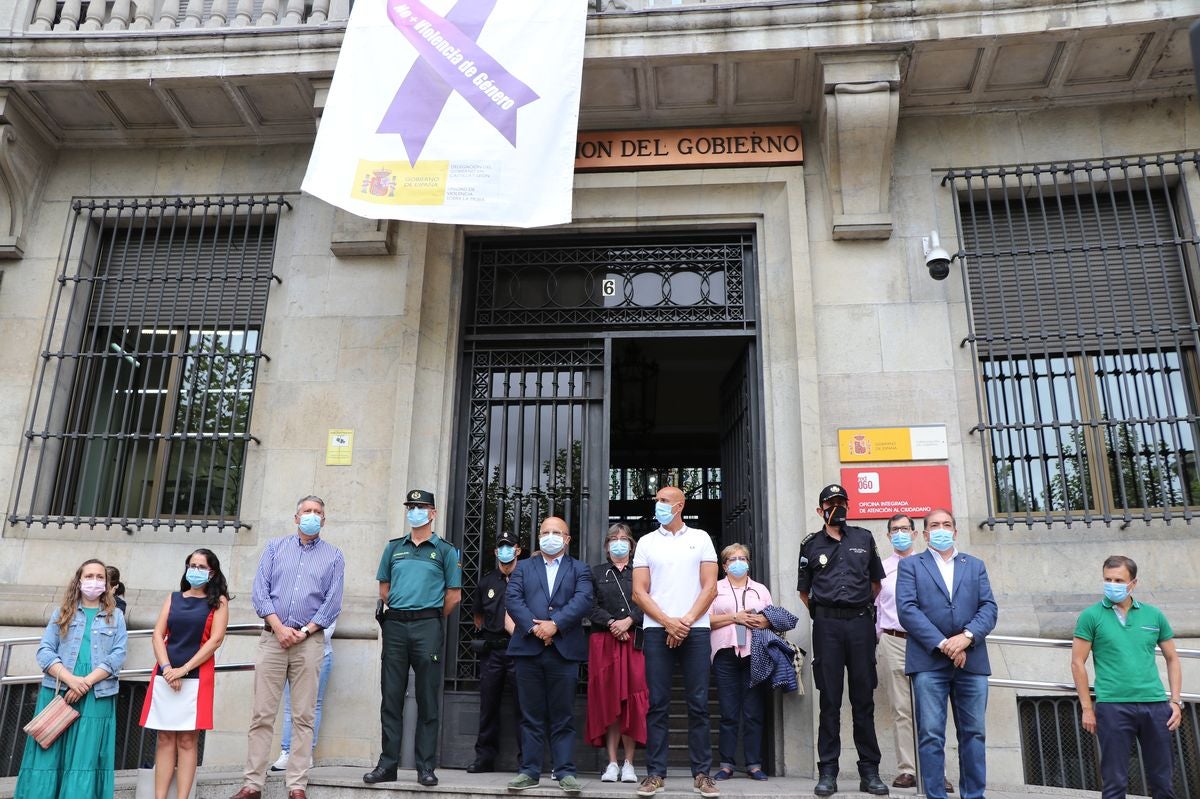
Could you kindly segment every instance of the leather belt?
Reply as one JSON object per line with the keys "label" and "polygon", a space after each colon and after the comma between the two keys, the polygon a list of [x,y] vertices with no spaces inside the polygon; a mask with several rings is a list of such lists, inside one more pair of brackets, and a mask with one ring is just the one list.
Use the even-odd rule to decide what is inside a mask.
{"label": "leather belt", "polygon": [[820,605],[816,605],[814,609],[814,618],[819,617],[838,619],[849,619],[856,618],[868,613],[873,606],[847,607],[840,607]]}
{"label": "leather belt", "polygon": [[390,608],[385,610],[384,619],[396,621],[412,621],[435,618],[439,618],[443,615],[442,608],[431,608],[416,610],[399,610]]}
{"label": "leather belt", "polygon": [[907,633],[904,631],[889,629],[881,629],[882,633],[893,636],[903,639],[907,639]]}

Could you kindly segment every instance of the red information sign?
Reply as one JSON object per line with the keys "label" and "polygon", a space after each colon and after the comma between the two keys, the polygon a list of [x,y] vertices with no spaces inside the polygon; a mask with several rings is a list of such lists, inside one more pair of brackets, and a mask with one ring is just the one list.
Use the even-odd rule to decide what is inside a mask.
{"label": "red information sign", "polygon": [[888,518],[898,512],[921,518],[937,507],[952,511],[948,465],[928,465],[907,467],[889,467],[869,466],[857,468],[842,468],[841,481],[849,496],[848,519],[873,519]]}

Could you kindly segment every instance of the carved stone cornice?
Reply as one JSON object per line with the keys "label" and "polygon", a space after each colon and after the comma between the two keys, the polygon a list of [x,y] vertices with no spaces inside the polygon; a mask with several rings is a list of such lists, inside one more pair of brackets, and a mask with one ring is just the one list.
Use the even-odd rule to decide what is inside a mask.
{"label": "carved stone cornice", "polygon": [[10,88],[0,88],[0,259],[22,258],[33,213],[57,154],[42,128],[21,104]]}
{"label": "carved stone cornice", "polygon": [[898,52],[860,53],[825,53],[819,56],[824,72],[824,100],[821,117],[821,145],[832,214],[832,235],[834,239],[888,239],[891,234],[890,190],[893,155],[900,105],[900,62],[902,54]]}

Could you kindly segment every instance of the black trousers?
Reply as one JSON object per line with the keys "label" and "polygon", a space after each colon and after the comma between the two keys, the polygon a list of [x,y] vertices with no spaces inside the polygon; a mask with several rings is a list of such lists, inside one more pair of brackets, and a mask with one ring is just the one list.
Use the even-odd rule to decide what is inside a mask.
{"label": "black trousers", "polygon": [[813,623],[813,641],[814,657],[812,665],[815,684],[820,694],[818,741],[818,758],[819,772],[837,774],[841,748],[840,727],[843,690],[847,673],[852,711],[854,739],[858,754],[859,775],[878,772],[881,756],[875,729],[873,692],[877,684],[874,619],[868,610],[860,615],[847,619],[831,618],[818,613]]}
{"label": "black trousers", "polygon": [[520,762],[521,745],[520,728],[520,700],[517,688],[515,661],[504,649],[491,649],[481,658],[479,682],[480,702],[479,729],[475,745],[476,760],[493,764],[498,754],[502,724],[501,711],[503,697],[506,686],[512,690],[516,703],[516,711],[508,721],[510,734],[517,743],[518,762]]}

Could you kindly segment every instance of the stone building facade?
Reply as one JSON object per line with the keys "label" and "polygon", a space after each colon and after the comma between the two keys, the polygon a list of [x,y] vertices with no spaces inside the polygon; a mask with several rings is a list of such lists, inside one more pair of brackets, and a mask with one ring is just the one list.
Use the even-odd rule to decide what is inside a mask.
{"label": "stone building facade", "polygon": [[[672,467],[697,468],[701,520],[752,541],[776,598],[795,611],[796,556],[822,485],[840,479],[839,429],[944,424],[960,546],[988,562],[1005,635],[1068,638],[1075,613],[1097,596],[1100,560],[1118,550],[1143,564],[1141,595],[1164,607],[1186,646],[1200,636],[1200,549],[1193,541],[1198,400],[1196,301],[1200,120],[1186,38],[1197,9],[1185,0],[833,2],[607,2],[588,16],[581,131],[794,124],[803,130],[803,165],[577,173],[572,224],[550,230],[516,231],[360,220],[298,191],[349,11],[344,2],[4,0],[0,127],[0,492],[6,511],[0,538],[0,631],[25,636],[43,625],[71,568],[90,555],[120,566],[130,591],[130,627],[147,628],[194,547],[216,550],[232,580],[234,621],[254,621],[248,591],[265,540],[288,532],[296,498],[313,492],[327,499],[328,537],[347,554],[347,589],[318,760],[371,763],[379,751],[374,569],[386,539],[400,534],[406,488],[429,487],[439,496],[442,529],[463,551],[468,584],[489,567],[488,528],[563,507],[579,522],[581,555],[595,562],[608,518],[643,515],[622,479]],[[743,315],[708,323],[686,314],[565,321],[561,314],[505,324],[483,321],[480,276],[495,252],[555,250],[556,258],[607,248],[663,247],[685,273],[689,246],[736,249],[721,275],[728,307],[737,268]],[[501,377],[481,388],[496,408],[562,407],[562,421],[589,431],[547,438],[542,454],[501,455],[502,472],[518,459],[527,480],[478,472],[471,453],[496,453],[498,431],[472,442],[473,380],[501,374],[579,376],[588,388],[510,391]],[[815,770],[815,704],[811,688],[774,708],[774,771],[802,776]],[[469,763],[472,669],[460,620],[447,653],[445,763]],[[1025,780],[1017,697],[1031,692],[996,688],[989,708],[990,768],[997,783]],[[207,736],[205,763],[237,764],[243,758],[250,678],[230,673],[220,681],[217,729]],[[1001,647],[993,658],[999,677],[1068,681],[1068,656],[1060,650]],[[1117,311],[1069,281],[1080,270],[1119,274],[1132,263],[1166,288],[1129,285]],[[1070,197],[1099,193],[1096,227],[1049,232]],[[138,274],[138,251],[173,277],[140,294],[96,277]],[[923,242],[934,231],[954,259],[947,281],[930,280]],[[628,400],[625,365],[640,358],[658,368],[655,389]],[[353,430],[352,464],[326,465],[332,430]],[[184,406],[209,394],[232,403],[211,421]],[[569,350],[578,361],[502,359],[497,353]],[[221,660],[251,660],[253,639],[230,638]],[[205,264],[207,294],[187,282],[191,264]],[[618,415],[638,401],[642,432]],[[1053,323],[1081,308],[1097,322]],[[130,667],[150,660],[145,641],[134,646]],[[500,492],[517,510],[485,512]],[[28,652],[15,654],[10,674],[30,669]],[[1185,689],[1195,690],[1200,669],[1187,663]],[[881,733],[890,710],[878,694]]]}

